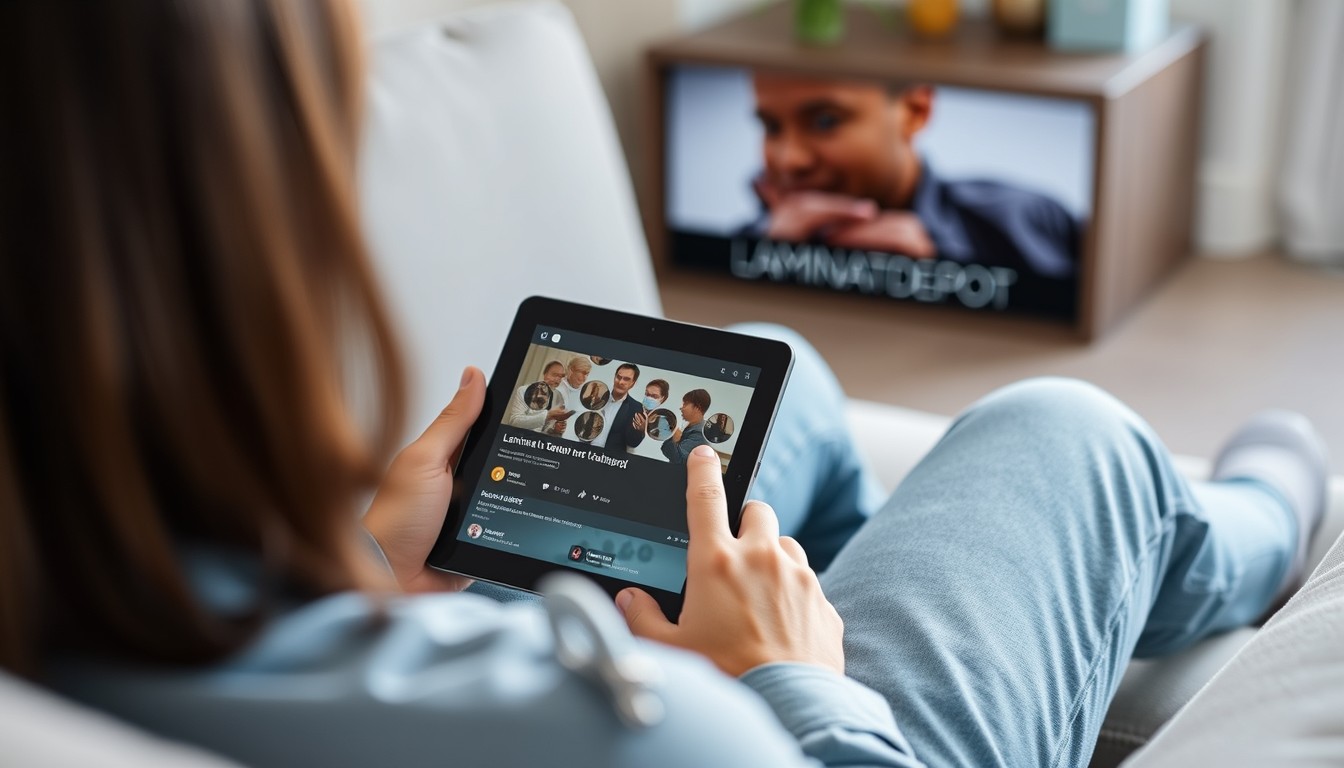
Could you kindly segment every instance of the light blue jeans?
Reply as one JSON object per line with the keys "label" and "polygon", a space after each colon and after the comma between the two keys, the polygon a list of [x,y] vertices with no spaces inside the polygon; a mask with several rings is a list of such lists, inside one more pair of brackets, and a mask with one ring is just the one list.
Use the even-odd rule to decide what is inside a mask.
{"label": "light blue jeans", "polygon": [[1176,474],[1167,451],[1146,424],[1119,402],[1089,384],[1061,379],[1035,379],[1002,389],[969,408],[886,501],[856,452],[845,425],[843,393],[818,353],[797,335],[775,326],[743,325],[735,331],[784,339],[793,345],[798,360],[752,495],[773,505],[784,532],[797,537],[822,575],[824,590],[845,620],[847,673],[886,696],[916,755],[929,766],[1086,766],[1110,702],[1130,657],[1169,654],[1214,633],[1248,623],[1266,610],[1289,564],[1297,533],[1285,503],[1271,488],[1252,480],[1188,483]]}

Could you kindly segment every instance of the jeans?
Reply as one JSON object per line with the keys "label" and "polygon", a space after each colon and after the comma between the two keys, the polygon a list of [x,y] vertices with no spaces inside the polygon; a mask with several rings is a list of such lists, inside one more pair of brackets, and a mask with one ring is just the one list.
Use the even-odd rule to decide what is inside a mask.
{"label": "jeans", "polygon": [[1035,379],[1002,389],[969,408],[883,505],[846,432],[843,396],[818,354],[795,333],[752,324],[734,330],[782,338],[792,344],[799,357],[752,495],[775,506],[783,532],[797,537],[820,572],[824,590],[845,621],[846,673],[885,695],[916,756],[930,766],[1078,766],[1087,764],[1110,701],[1130,658],[1175,652],[1209,635],[1247,623],[1266,611],[1287,569],[1296,540],[1295,524],[1284,499],[1269,487],[1253,480],[1188,483],[1174,471],[1168,452],[1145,423],[1119,402],[1089,384],[1061,379]]}

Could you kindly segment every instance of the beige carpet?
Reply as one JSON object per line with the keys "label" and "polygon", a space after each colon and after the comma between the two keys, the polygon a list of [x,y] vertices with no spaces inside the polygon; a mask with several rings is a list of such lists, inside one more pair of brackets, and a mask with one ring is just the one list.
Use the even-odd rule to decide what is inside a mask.
{"label": "beige carpet", "polygon": [[945,309],[903,305],[787,287],[747,284],[715,276],[680,273],[662,278],[663,305],[669,317],[715,326],[752,319],[784,323],[804,333],[822,352],[852,396],[950,415],[993,388],[1032,375],[1065,375],[1089,380],[1111,391],[1148,419],[1176,452],[1210,456],[1228,433],[1249,413],[1271,406],[1295,408],[1311,417],[1330,443],[1335,471],[1344,474],[1344,275],[1293,264],[1272,254],[1244,260],[1193,259],[1106,338],[1086,346],[1037,323],[981,317]]}

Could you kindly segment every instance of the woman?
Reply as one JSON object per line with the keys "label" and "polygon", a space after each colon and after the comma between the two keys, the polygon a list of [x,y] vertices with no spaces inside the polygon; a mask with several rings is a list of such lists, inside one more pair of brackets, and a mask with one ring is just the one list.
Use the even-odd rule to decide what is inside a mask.
{"label": "woman", "polygon": [[[615,601],[640,643],[642,681],[659,703],[641,719],[614,712],[602,677],[589,681],[558,663],[543,610],[461,593],[463,580],[424,569],[451,490],[450,460],[483,405],[484,377],[470,368],[443,414],[382,473],[403,409],[401,363],[358,231],[353,173],[360,100],[360,48],[350,7],[341,1],[230,0],[92,4],[34,0],[0,4],[0,164],[0,387],[0,664],[146,727],[258,765],[540,765],[566,754],[596,765],[1078,764],[1084,761],[1130,653],[1163,653],[1254,617],[1290,588],[1320,505],[1320,477],[1307,433],[1279,419],[1251,425],[1222,457],[1217,483],[1185,485],[1148,429],[1120,405],[1086,385],[1048,380],[1011,387],[970,409],[886,505],[834,418],[843,396],[816,354],[795,338],[800,357],[757,486],[777,507],[748,503],[736,538],[728,531],[718,461],[706,446],[688,456],[689,579],[685,612],[673,626],[641,590],[626,590]],[[347,361],[371,362],[359,387],[380,390],[376,413],[356,413],[347,405]],[[378,494],[361,522],[354,510],[375,482]]]}

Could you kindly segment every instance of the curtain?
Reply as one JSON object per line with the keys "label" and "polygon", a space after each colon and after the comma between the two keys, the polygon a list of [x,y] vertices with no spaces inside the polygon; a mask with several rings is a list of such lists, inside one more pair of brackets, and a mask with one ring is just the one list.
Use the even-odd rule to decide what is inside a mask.
{"label": "curtain", "polygon": [[1290,44],[1289,79],[1283,160],[1278,195],[1285,246],[1290,256],[1307,262],[1344,267],[1344,3],[1339,0],[1298,0]]}

